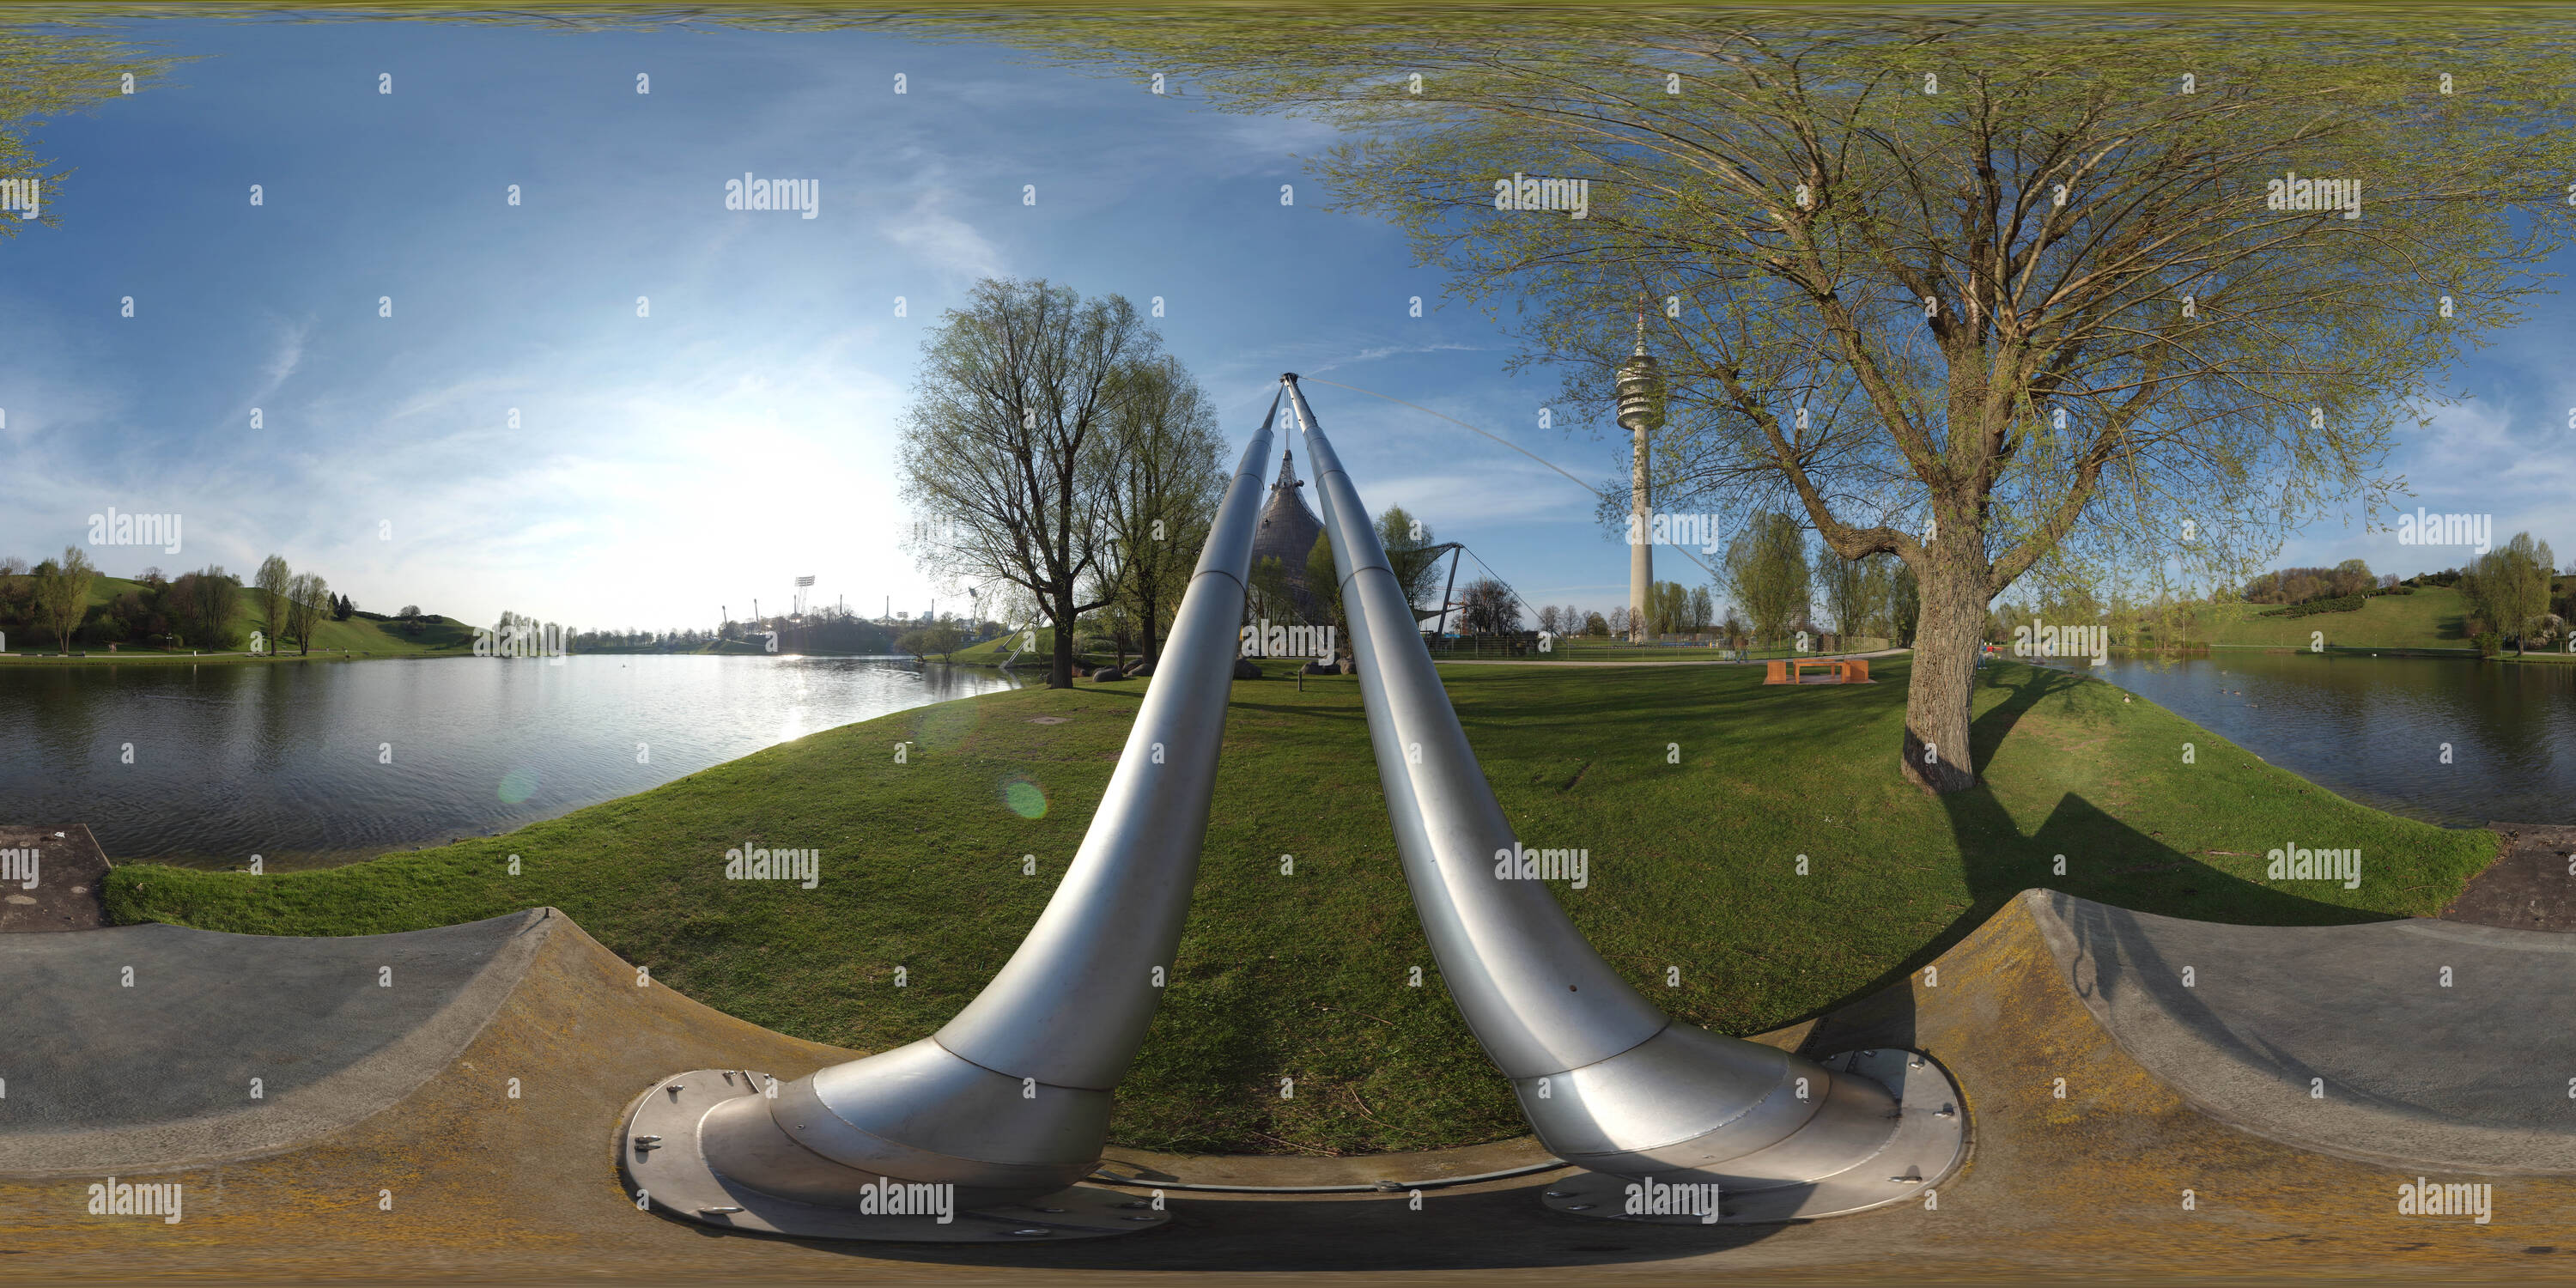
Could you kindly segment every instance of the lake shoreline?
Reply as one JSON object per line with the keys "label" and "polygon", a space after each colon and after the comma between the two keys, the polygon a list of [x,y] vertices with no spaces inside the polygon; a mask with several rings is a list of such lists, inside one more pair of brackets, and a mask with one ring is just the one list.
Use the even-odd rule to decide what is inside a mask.
{"label": "lake shoreline", "polygon": [[207,871],[242,866],[259,853],[269,873],[329,867],[504,833],[670,781],[843,724],[1016,685],[1012,677],[918,665],[901,658],[682,655],[657,659],[575,655],[554,662],[505,658],[502,665],[290,665],[386,660],[316,654],[309,658],[175,658],[127,666],[96,656],[97,665],[0,665],[0,726],[24,735],[0,741],[0,819],[80,819],[121,862],[162,862]]}
{"label": "lake shoreline", "polygon": [[0,666],[75,666],[96,664],[197,665],[273,664],[303,662],[352,662],[372,660],[417,660],[448,657],[471,657],[470,653],[459,651],[404,653],[353,653],[334,651],[329,653],[265,655],[234,653],[185,654],[157,652],[58,654],[0,654]]}
{"label": "lake shoreline", "polygon": [[2107,683],[2159,704],[2358,804],[2453,830],[2478,830],[2501,822],[2576,825],[2576,769],[2550,750],[2576,734],[2576,668],[2554,664],[2416,667],[2406,663],[2502,660],[2440,655],[2405,649],[2300,650],[2240,646],[2213,652],[2113,652],[2105,665],[2082,658],[2045,659],[2042,665]]}

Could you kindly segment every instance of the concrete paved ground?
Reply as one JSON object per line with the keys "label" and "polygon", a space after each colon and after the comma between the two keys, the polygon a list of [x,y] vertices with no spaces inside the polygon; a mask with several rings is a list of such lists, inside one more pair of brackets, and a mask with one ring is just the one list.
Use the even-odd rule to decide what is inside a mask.
{"label": "concrete paved ground", "polygon": [[[1959,1081],[1971,1115],[1972,1157],[1934,1199],[1806,1226],[1713,1229],[1635,1226],[1550,1214],[1537,1201],[1545,1176],[1429,1192],[1420,1211],[1400,1196],[1172,1196],[1172,1228],[1132,1239],[1079,1244],[943,1247],[816,1243],[730,1236],[637,1210],[618,1187],[609,1139],[628,1100],[668,1072],[704,1066],[758,1067],[792,1078],[850,1053],[769,1033],[652,985],[559,915],[539,934],[521,978],[454,1059],[396,1104],[280,1154],[183,1166],[149,1177],[187,1186],[183,1221],[87,1214],[86,1177],[0,1177],[0,1262],[10,1276],[54,1280],[145,1275],[261,1279],[1124,1282],[1263,1271],[1266,1282],[1309,1277],[1396,1277],[1458,1283],[1687,1282],[1799,1279],[1845,1284],[1880,1278],[2248,1277],[2331,1273],[2440,1279],[2576,1277],[2576,1176],[2392,1166],[2301,1148],[2218,1121],[2124,1048],[2078,994],[2100,980],[2060,963],[2048,923],[2075,927],[2094,961],[2137,972],[2171,928],[2129,925],[2035,892],[2006,903],[1980,929],[1900,985],[1765,1040],[1818,1053],[1900,1044],[1929,1050]],[[2491,1219],[2400,1214],[2398,1185],[2417,1178],[2493,1184]],[[1172,1175],[1299,1183],[1260,1161],[1175,1159],[1111,1152]],[[1336,1164],[1334,1178],[1388,1168],[1420,1174],[1421,1158]],[[2472,1060],[2511,1034],[2461,1034]],[[2249,941],[2303,932],[2233,930]]]}
{"label": "concrete paved ground", "polygon": [[2576,932],[2576,826],[2535,824],[2489,823],[2489,828],[2505,839],[2505,853],[2484,872],[2475,877],[2442,915],[2443,919],[2510,928]]}
{"label": "concrete paved ground", "polygon": [[83,934],[0,936],[0,975],[14,995],[0,1015],[0,1052],[7,1052],[7,1095],[0,1098],[0,1172],[65,1174],[235,1160],[310,1142],[389,1107],[446,1070],[515,989],[549,920],[525,913],[421,932],[340,938],[296,938],[222,934],[155,924],[103,929]]}
{"label": "concrete paved ground", "polygon": [[2219,925],[2131,912],[2052,893],[2034,903],[2039,925],[2089,1010],[2128,1055],[2196,1107],[2222,1121],[2301,1148],[2396,1166],[2445,1166],[2497,1173],[2576,1173],[2576,936],[2420,919],[2336,926],[2276,928]]}
{"label": "concrete paved ground", "polygon": [[0,825],[0,852],[15,852],[4,879],[0,879],[0,934],[98,929],[107,925],[102,902],[103,881],[111,865],[86,824],[68,823],[57,825]]}

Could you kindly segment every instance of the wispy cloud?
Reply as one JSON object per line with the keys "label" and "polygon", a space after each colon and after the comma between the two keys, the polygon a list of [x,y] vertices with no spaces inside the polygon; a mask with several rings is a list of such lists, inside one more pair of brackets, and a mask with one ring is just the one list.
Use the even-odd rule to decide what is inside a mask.
{"label": "wispy cloud", "polygon": [[957,212],[958,192],[942,183],[923,188],[908,210],[881,219],[878,228],[888,240],[928,266],[958,279],[1007,276],[1005,259],[1000,249]]}
{"label": "wispy cloud", "polygon": [[1310,364],[1309,371],[1313,374],[1319,374],[1355,364],[1378,361],[1389,357],[1442,352],[1487,352],[1484,347],[1460,343],[1436,342],[1424,344],[1396,344],[1370,347],[1344,357],[1320,364]]}
{"label": "wispy cloud", "polygon": [[261,370],[259,386],[251,394],[251,404],[258,405],[275,393],[301,368],[312,323],[309,318],[301,322],[282,324],[278,342],[271,357]]}

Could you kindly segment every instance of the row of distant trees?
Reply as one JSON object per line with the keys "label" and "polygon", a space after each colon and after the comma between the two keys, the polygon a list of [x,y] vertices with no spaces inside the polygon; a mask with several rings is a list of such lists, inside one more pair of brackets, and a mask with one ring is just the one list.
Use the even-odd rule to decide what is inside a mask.
{"label": "row of distant trees", "polygon": [[[1526,606],[1500,581],[1481,577],[1459,590],[1455,628],[1465,634],[1509,633],[1522,629],[1525,611],[1540,631],[1562,636],[1618,636],[1716,633],[1720,638],[1751,644],[1780,644],[1803,630],[1811,635],[1876,636],[1909,643],[1920,612],[1920,589],[1910,565],[1888,553],[1847,560],[1823,543],[1809,543],[1807,530],[1791,514],[1759,512],[1732,541],[1712,583],[1694,586],[1675,581],[1656,581],[1642,609],[1621,605],[1603,612],[1567,605]],[[1329,557],[1319,541],[1319,557]]]}
{"label": "row of distant trees", "polygon": [[2549,544],[2524,531],[2462,566],[2402,579],[2391,573],[2375,573],[2363,559],[2348,559],[2330,567],[2288,567],[2262,572],[2234,590],[2223,587],[2203,600],[2160,587],[2142,592],[2122,582],[2105,587],[2079,569],[2059,566],[2010,602],[1996,603],[1988,627],[1988,639],[2009,639],[2013,628],[2036,618],[2051,623],[2100,623],[2110,627],[2114,641],[2124,644],[2185,639],[2214,602],[2291,606],[2422,587],[2452,587],[2462,594],[2462,634],[2485,652],[2546,646],[2565,640],[2576,617],[2576,559],[2560,575]]}
{"label": "row of distant trees", "polygon": [[[877,655],[898,651],[897,628],[867,619],[839,606],[826,605],[797,616],[781,615],[753,620],[728,620],[714,631],[696,627],[675,627],[658,630],[634,628],[574,632],[570,645],[575,651],[666,652],[693,652],[722,641],[747,641],[778,631],[781,651],[860,655]],[[543,629],[545,624],[520,619],[522,629]]]}
{"label": "row of distant trees", "polygon": [[[242,580],[216,564],[169,579],[159,567],[146,568],[132,588],[97,606],[89,602],[101,572],[82,549],[72,545],[59,556],[31,564],[19,557],[0,557],[0,622],[31,630],[35,639],[66,650],[76,645],[133,644],[158,648],[233,649],[244,644]],[[319,574],[295,574],[281,556],[265,559],[252,584],[264,606],[263,621],[274,642],[294,640],[308,653],[312,634],[321,621],[348,619],[357,609],[348,597],[333,594]]]}
{"label": "row of distant trees", "polygon": [[2394,585],[2396,580],[2393,574],[2375,577],[2365,561],[2357,558],[2347,560],[2331,568],[2285,568],[2263,573],[2248,580],[2240,593],[2248,603],[2288,605],[2319,599],[2362,593],[2375,587]]}
{"label": "row of distant trees", "polygon": [[1730,541],[1721,564],[1718,590],[1729,602],[1726,618],[1719,625],[1722,636],[1758,644],[1776,644],[1799,632],[1882,637],[1899,644],[1912,644],[1923,607],[1914,566],[1894,554],[1880,551],[1849,559],[1819,540],[1810,552],[1807,527],[1789,513],[1758,511]]}

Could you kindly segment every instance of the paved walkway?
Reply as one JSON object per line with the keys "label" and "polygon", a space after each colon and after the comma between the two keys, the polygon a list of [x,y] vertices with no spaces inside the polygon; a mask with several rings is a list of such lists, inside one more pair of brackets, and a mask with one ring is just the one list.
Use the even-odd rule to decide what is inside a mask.
{"label": "paved walkway", "polygon": [[2505,852],[2486,870],[2475,877],[2442,915],[2443,919],[2516,929],[2576,931],[2576,826],[2532,824],[2490,823],[2489,828],[2504,838]]}
{"label": "paved walkway", "polygon": [[[0,937],[13,1004],[0,1010],[0,1203],[11,1275],[33,1281],[180,1275],[250,1278],[885,1280],[1105,1282],[1249,1271],[1506,1283],[1708,1281],[1793,1275],[1847,1284],[1894,1273],[1924,1278],[2328,1274],[2561,1277],[2576,1270],[2576,1176],[2531,1170],[2564,1165],[2576,957],[2553,936],[2426,922],[2289,930],[2180,923],[2030,891],[1890,989],[1762,1040],[1816,1054],[1885,1045],[1925,1049],[1957,1078],[1971,1114],[1972,1158],[1936,1199],[1809,1225],[1703,1229],[1584,1221],[1540,1206],[1548,1174],[1401,1195],[1170,1195],[1170,1230],[1087,1244],[925,1247],[732,1238],[639,1210],[618,1187],[611,1138],[626,1104],[671,1071],[754,1066],[790,1079],[854,1054],[766,1031],[652,985],[564,917],[540,912],[440,930],[342,940],[251,939],[168,927]],[[1119,1169],[1227,1184],[1335,1183],[1478,1173],[1529,1153],[1522,1143],[1441,1155],[1339,1160],[1191,1159],[1113,1148]],[[88,1214],[86,1187],[111,1175],[185,1184],[184,1222]],[[2399,1214],[2396,1185],[2415,1176],[2493,1184],[2493,1222]],[[418,1081],[377,1108],[352,1095],[330,1113],[286,1113],[314,1088],[378,1058]],[[272,1126],[194,1156],[190,1124],[248,1118]],[[169,1148],[151,1157],[102,1149],[122,1132],[163,1132]],[[243,1079],[273,1069],[285,1093],[244,1110]],[[372,969],[389,961],[399,988],[378,994]],[[90,1133],[85,1153],[64,1158],[65,1133]],[[2434,965],[2455,967],[2454,989],[2436,992]],[[138,966],[136,995],[119,995],[124,964]],[[2327,1078],[2327,1100],[2304,1098],[2310,1075]],[[388,1059],[409,1038],[437,1039]]]}
{"label": "paved walkway", "polygon": [[11,991],[0,1025],[7,1095],[0,1099],[0,1173],[68,1175],[232,1161],[317,1141],[397,1103],[445,1071],[513,992],[553,919],[521,912],[470,924],[393,935],[302,938],[223,934],[160,924],[115,927],[80,934],[0,935],[0,975]]}
{"label": "paved walkway", "polygon": [[2232,926],[2155,916],[2050,893],[2026,896],[2074,991],[2117,1043],[2151,1075],[2217,1120],[2298,1148],[2401,1168],[2453,1168],[2492,1174],[2576,1175],[2576,1106],[2567,1095],[2576,1069],[2576,936],[2420,919],[2321,927]]}

